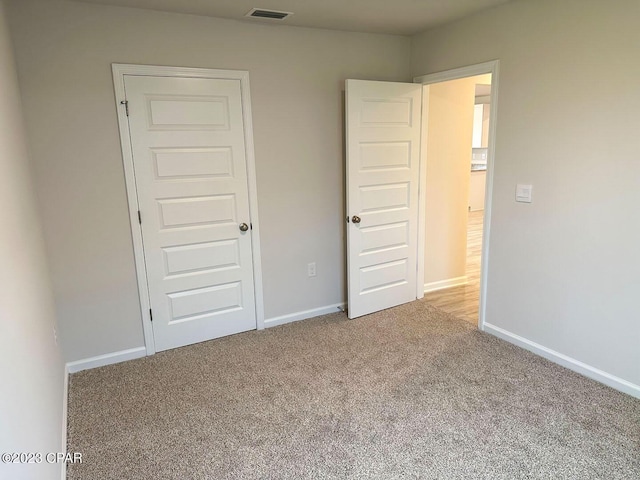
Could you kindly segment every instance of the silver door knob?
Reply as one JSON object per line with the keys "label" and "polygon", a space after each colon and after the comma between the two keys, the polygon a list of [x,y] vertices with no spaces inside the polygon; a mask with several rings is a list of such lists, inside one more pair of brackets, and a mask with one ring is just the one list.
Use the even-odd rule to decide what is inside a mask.
{"label": "silver door knob", "polygon": [[361,222],[361,218],[358,216],[354,215],[352,218],[352,222],[355,224],[357,224]]}
{"label": "silver door knob", "polygon": [[240,231],[245,232],[249,229],[249,226],[245,223],[241,223],[239,226]]}

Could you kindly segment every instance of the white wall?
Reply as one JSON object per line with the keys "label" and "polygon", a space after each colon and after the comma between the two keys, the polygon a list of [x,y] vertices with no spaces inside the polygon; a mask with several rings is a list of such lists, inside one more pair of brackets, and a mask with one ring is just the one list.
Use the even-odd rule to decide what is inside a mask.
{"label": "white wall", "polygon": [[[55,320],[53,302],[38,215],[30,176],[28,155],[15,68],[3,4],[0,0],[0,206],[0,318],[0,363],[3,367],[0,400],[0,453],[13,452],[63,452],[62,440],[64,368],[59,349],[55,343],[53,331]],[[16,480],[29,479],[40,480],[60,478],[60,465],[43,463],[39,465],[17,465],[0,463],[0,478]]]}
{"label": "white wall", "polygon": [[478,77],[462,79],[438,83],[429,86],[427,90],[429,96],[427,126],[426,169],[427,182],[426,191],[425,274],[425,289],[465,276],[466,264],[467,230],[471,155],[475,89]]}
{"label": "white wall", "polygon": [[[414,76],[497,59],[500,63],[492,222],[488,272],[486,320],[491,324],[629,382],[640,386],[640,316],[638,305],[640,290],[640,160],[640,64],[637,59],[640,52],[640,3],[636,0],[534,0],[519,0],[412,38],[412,67]],[[533,184],[533,204],[520,204],[513,201],[517,182]]]}
{"label": "white wall", "polygon": [[[11,16],[20,78],[51,267],[61,331],[68,361],[141,346],[143,341],[110,66],[114,62],[249,70],[253,112],[266,317],[274,317],[345,301],[344,213],[343,92],[345,78],[407,81],[410,77],[410,38],[397,36],[361,34],[279,26],[70,2],[22,0],[12,3]],[[306,265],[314,260],[317,264],[317,277],[308,279]]]}

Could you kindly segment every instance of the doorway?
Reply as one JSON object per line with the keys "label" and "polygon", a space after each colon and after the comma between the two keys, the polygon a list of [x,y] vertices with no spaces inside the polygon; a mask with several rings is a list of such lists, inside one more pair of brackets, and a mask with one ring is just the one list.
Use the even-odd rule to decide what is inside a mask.
{"label": "doorway", "polygon": [[483,331],[484,326],[488,253],[497,101],[498,61],[494,61],[416,78],[415,81],[424,85],[424,113],[422,163],[425,168],[425,200],[420,219],[424,221],[425,300],[452,314],[477,325]]}
{"label": "doorway", "polygon": [[[351,318],[425,297],[425,275],[432,273],[433,265],[426,265],[425,245],[434,228],[427,221],[427,209],[438,204],[428,201],[429,152],[437,149],[437,139],[429,139],[429,113],[438,109],[430,103],[429,89],[439,83],[481,75],[490,74],[497,92],[498,61],[482,64],[416,78],[413,84],[348,80],[346,89],[347,195],[347,240],[348,314]],[[482,261],[480,271],[478,326],[483,330],[486,269],[490,218],[494,134],[496,100],[490,101],[487,137],[488,151],[486,160],[485,207],[482,223]],[[458,230],[466,236],[468,218],[472,125],[468,125],[468,147],[463,155],[464,191],[457,203],[462,206],[463,224]],[[462,274],[452,281],[457,285],[466,283],[466,256],[461,255]],[[436,283],[438,288],[453,287],[451,277]],[[411,138],[416,127],[420,128],[420,141]],[[418,170],[412,155],[420,150]],[[474,90],[472,86],[470,101],[472,119]],[[444,252],[436,246],[431,250],[441,256]],[[445,102],[440,107],[445,113],[450,106]],[[421,84],[421,93],[414,92],[415,86]],[[370,236],[370,246],[363,240]],[[364,200],[372,204],[368,210]],[[461,242],[464,251],[466,239]]]}

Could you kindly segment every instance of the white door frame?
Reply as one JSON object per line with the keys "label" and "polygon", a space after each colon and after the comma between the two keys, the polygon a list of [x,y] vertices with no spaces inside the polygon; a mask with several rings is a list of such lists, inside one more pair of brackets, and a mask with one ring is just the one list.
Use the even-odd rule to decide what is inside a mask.
{"label": "white door frame", "polygon": [[420,172],[420,185],[418,229],[419,234],[418,243],[418,265],[417,294],[419,299],[424,297],[424,262],[426,221],[425,217],[426,201],[426,154],[428,147],[426,140],[426,134],[428,127],[428,85],[448,81],[489,73],[492,74],[488,148],[487,169],[485,191],[485,204],[483,225],[480,284],[478,328],[485,331],[487,269],[489,253],[490,232],[494,167],[495,145],[496,134],[499,78],[499,59],[487,62],[454,69],[420,76],[414,78],[414,83],[422,83],[426,87],[423,96],[423,114],[423,139],[421,149]]}
{"label": "white door frame", "polygon": [[137,193],[134,167],[126,105],[120,103],[126,100],[124,79],[126,75],[165,77],[184,77],[240,80],[241,97],[244,125],[250,217],[252,226],[250,232],[252,240],[253,274],[255,297],[256,324],[258,330],[264,329],[264,311],[259,231],[257,189],[250,94],[249,75],[248,71],[242,71],[179,67],[121,64],[113,63],[112,67],[118,120],[129,210],[129,215],[133,244],[139,296],[146,350],[147,356],[156,352],[150,313],[150,303],[146,269],[141,231],[138,216],[139,207]]}

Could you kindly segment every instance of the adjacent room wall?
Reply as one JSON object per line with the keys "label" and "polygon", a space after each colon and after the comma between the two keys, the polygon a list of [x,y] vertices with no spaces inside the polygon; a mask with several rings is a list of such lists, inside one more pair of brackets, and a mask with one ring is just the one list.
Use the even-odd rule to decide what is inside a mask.
{"label": "adjacent room wall", "polygon": [[464,281],[466,266],[467,230],[469,191],[475,87],[479,77],[461,79],[433,84],[428,87],[428,103],[426,165],[427,186],[426,193],[425,272],[425,290],[451,285]]}
{"label": "adjacent room wall", "polygon": [[[17,59],[57,304],[57,308],[67,361],[143,346],[143,338],[111,73],[111,62],[249,70],[251,83],[266,318],[271,318],[345,301],[343,103],[344,79],[349,78],[406,81],[410,79],[410,41],[408,37],[351,33],[288,27],[71,2],[20,0],[12,3],[11,15]],[[307,278],[307,263],[317,262],[317,277]]]}
{"label": "adjacent room wall", "polygon": [[[3,367],[0,400],[0,453],[23,452],[63,452],[66,446],[62,444],[63,416],[64,367],[59,349],[54,340],[55,315],[42,236],[30,174],[26,137],[23,125],[18,84],[3,2],[0,0],[0,206],[0,308],[0,363]],[[0,463],[0,478],[23,480],[59,479],[61,466],[44,461],[40,464],[25,465]]]}
{"label": "adjacent room wall", "polygon": [[[640,203],[640,64],[637,59],[640,52],[640,3],[636,0],[599,1],[595,0],[519,0],[412,38],[412,74],[422,75],[499,58],[500,64],[491,240],[488,264],[486,322],[633,384],[640,385],[640,319],[637,307],[640,288],[640,217],[637,210]],[[533,184],[533,204],[515,203],[515,183]]]}

